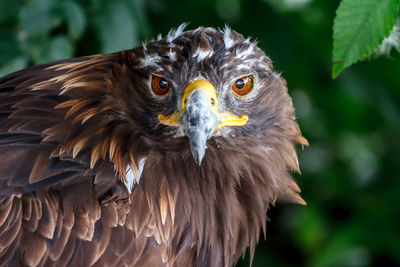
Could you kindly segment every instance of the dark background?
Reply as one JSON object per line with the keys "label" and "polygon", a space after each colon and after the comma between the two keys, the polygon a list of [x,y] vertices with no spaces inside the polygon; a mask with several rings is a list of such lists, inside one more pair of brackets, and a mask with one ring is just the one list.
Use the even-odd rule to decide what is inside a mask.
{"label": "dark background", "polygon": [[[299,153],[302,175],[294,175],[303,190],[302,196],[308,202],[307,206],[279,203],[268,212],[270,220],[267,225],[267,241],[261,240],[256,252],[253,266],[385,266],[400,265],[400,207],[398,199],[400,195],[400,56],[394,50],[390,57],[383,57],[356,64],[343,72],[335,81],[331,80],[332,28],[335,12],[340,0],[264,0],[180,1],[155,0],[145,1],[123,0],[115,1],[88,0],[84,1],[30,0],[0,0],[0,75],[43,62],[64,58],[108,52],[131,48],[145,40],[154,38],[159,33],[166,34],[170,28],[179,26],[182,22],[190,22],[187,30],[202,26],[223,27],[227,23],[235,30],[247,36],[253,37],[272,59],[277,70],[287,79],[290,93],[293,98],[297,117],[304,135],[311,144],[303,150],[299,146]],[[238,266],[249,266],[247,256]]]}

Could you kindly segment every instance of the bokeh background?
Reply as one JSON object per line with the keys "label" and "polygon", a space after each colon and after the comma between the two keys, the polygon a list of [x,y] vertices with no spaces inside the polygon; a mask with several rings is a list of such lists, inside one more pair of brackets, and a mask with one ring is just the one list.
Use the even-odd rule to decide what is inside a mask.
{"label": "bokeh background", "polygon": [[[400,265],[400,55],[394,50],[390,57],[383,57],[356,64],[344,72],[334,81],[331,77],[332,24],[340,0],[218,0],[179,1],[175,0],[66,0],[0,0],[0,75],[43,62],[64,58],[117,51],[134,47],[147,39],[151,39],[159,33],[166,34],[170,28],[179,26],[182,22],[190,22],[188,29],[204,26],[221,27],[228,23],[234,30],[258,40],[259,45],[271,57],[277,70],[287,79],[290,93],[293,99],[301,129],[311,144],[303,150],[299,147],[299,153],[302,175],[294,175],[303,190],[302,196],[308,202],[307,206],[279,203],[270,210],[266,241],[260,240],[252,266],[391,266]],[[237,266],[249,266],[248,254]]]}

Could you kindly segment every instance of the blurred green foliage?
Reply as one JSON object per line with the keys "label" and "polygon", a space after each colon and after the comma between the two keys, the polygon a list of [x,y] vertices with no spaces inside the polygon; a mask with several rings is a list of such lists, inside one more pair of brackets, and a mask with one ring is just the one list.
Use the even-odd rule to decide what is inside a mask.
{"label": "blurred green foliage", "polygon": [[131,48],[137,45],[150,33],[144,1],[138,1],[122,0],[118,1],[106,0],[71,1],[47,0],[0,0],[0,75],[32,65],[69,57],[98,53],[106,53]]}
{"label": "blurred green foliage", "polygon": [[[161,0],[66,0],[0,0],[0,75],[43,62],[69,57],[116,51],[135,46],[185,22],[190,22],[188,29],[202,26],[223,27],[226,23],[242,34],[256,38],[259,44],[272,59],[277,70],[287,79],[289,91],[293,98],[300,126],[311,146],[299,150],[302,175],[294,175],[303,190],[302,195],[309,205],[303,206],[279,203],[270,210],[266,241],[261,240],[256,252],[253,266],[387,266],[400,265],[400,165],[400,55],[394,52],[391,58],[380,58],[372,62],[359,63],[346,70],[335,80],[331,79],[332,26],[335,13],[340,1],[296,0],[201,0],[195,1]],[[247,256],[238,266],[248,266]]]}

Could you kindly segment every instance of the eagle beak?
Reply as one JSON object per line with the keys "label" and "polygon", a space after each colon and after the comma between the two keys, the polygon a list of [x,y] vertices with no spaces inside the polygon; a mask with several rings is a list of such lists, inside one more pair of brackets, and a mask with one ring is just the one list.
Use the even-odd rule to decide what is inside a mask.
{"label": "eagle beak", "polygon": [[207,140],[223,127],[228,126],[244,126],[249,118],[245,115],[239,117],[227,111],[220,113],[218,107],[218,101],[214,87],[210,82],[203,80],[195,80],[187,85],[184,91],[181,104],[181,111],[177,111],[168,116],[162,114],[158,114],[158,118],[161,123],[167,125],[182,125],[186,135],[189,139],[192,154],[196,163],[200,166],[205,153]]}
{"label": "eagle beak", "polygon": [[205,153],[206,145],[206,140],[214,134],[219,123],[219,119],[218,114],[213,111],[211,100],[203,90],[194,90],[187,99],[186,107],[181,119],[182,124],[186,134],[190,141],[190,146],[195,162],[200,166],[203,157]]}

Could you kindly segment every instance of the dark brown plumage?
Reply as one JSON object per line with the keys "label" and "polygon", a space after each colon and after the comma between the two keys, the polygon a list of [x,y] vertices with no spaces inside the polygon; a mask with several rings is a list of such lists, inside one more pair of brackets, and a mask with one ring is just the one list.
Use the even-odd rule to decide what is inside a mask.
{"label": "dark brown plumage", "polygon": [[[254,43],[227,28],[223,32],[205,27],[183,33],[181,27],[164,37],[136,48],[111,54],[63,60],[33,67],[0,78],[0,265],[91,266],[232,266],[249,246],[252,257],[262,229],[265,234],[266,210],[277,198],[304,204],[298,193],[299,189],[287,170],[299,171],[294,143],[307,144],[296,123],[291,99],[288,94],[285,80],[275,73],[270,60]],[[207,140],[205,154],[201,155],[201,145],[195,142],[187,125],[191,125],[193,117],[189,113],[194,97],[188,97],[187,108],[184,92],[188,85],[197,80],[207,81],[208,88],[215,88],[216,98],[210,101],[217,114],[231,114],[238,126],[219,124],[210,130],[206,126]],[[243,96],[233,93],[231,89],[234,83],[241,95],[244,81],[251,92]],[[155,76],[159,77],[156,83],[152,82]],[[156,92],[153,85],[161,87]],[[237,82],[242,77],[250,77]]]}

